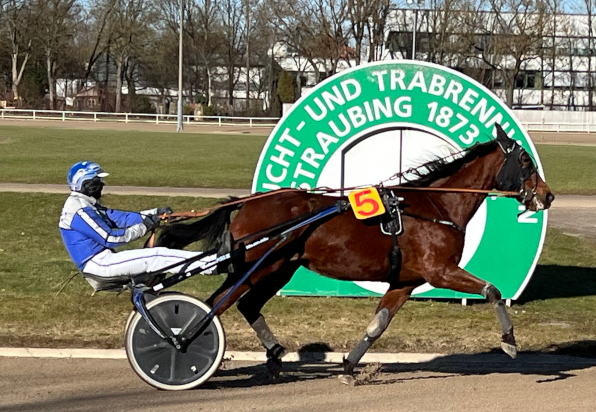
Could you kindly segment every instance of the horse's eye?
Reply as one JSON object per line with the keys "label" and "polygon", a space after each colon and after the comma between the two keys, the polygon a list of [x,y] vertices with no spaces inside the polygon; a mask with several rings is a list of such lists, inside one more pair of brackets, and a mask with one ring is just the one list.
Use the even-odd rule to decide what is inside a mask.
{"label": "horse's eye", "polygon": [[528,165],[528,164],[532,163],[532,161],[530,157],[527,153],[523,153],[521,157],[521,160],[524,165]]}

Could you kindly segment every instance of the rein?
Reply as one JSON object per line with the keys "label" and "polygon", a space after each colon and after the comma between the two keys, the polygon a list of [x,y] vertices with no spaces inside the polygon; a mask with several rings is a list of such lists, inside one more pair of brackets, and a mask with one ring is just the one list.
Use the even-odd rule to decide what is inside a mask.
{"label": "rein", "polygon": [[284,188],[274,191],[264,193],[260,193],[241,198],[228,202],[223,203],[209,208],[202,209],[198,211],[181,212],[177,212],[161,215],[160,218],[167,221],[169,223],[173,223],[179,221],[206,216],[208,214],[223,207],[227,207],[236,204],[242,204],[250,200],[271,196],[271,195],[285,192],[289,192],[303,189]]}
{"label": "rein", "polygon": [[[197,211],[177,212],[162,215],[160,218],[168,223],[173,223],[190,219],[202,217],[220,208],[236,204],[242,204],[250,200],[262,198],[274,195],[279,193],[300,191],[324,193],[332,193],[356,190],[364,186],[355,186],[341,189],[335,189],[324,187],[311,189],[289,188],[281,189],[274,191],[252,195],[208,208]],[[452,188],[419,187],[401,186],[391,186],[390,188],[395,190],[433,192],[448,193],[459,193],[482,194],[509,197],[516,197],[520,195],[517,191],[504,191],[480,189]]]}

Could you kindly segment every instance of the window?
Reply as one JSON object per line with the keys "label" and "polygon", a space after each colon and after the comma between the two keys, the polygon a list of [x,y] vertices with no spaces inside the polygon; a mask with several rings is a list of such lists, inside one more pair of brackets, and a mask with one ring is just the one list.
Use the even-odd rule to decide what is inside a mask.
{"label": "window", "polygon": [[524,72],[520,72],[516,78],[515,87],[519,89],[534,89],[536,86],[536,80],[538,73],[535,71],[528,71]]}

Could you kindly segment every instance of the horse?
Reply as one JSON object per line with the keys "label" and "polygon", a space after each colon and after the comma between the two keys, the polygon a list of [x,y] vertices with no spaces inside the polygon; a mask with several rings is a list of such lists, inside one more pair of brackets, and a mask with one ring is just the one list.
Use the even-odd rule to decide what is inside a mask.
{"label": "horse", "polygon": [[[492,304],[502,331],[501,348],[512,358],[516,358],[517,348],[513,326],[500,292],[495,286],[458,267],[464,247],[465,228],[491,190],[511,191],[526,210],[536,211],[548,209],[554,199],[552,191],[539,175],[529,154],[496,123],[496,139],[477,144],[453,159],[436,159],[415,170],[416,177],[402,186],[386,187],[403,199],[402,232],[398,239],[399,253],[396,257],[395,238],[381,233],[378,217],[360,221],[350,212],[336,214],[293,231],[283,243],[277,247],[237,290],[230,295],[217,311],[218,316],[235,303],[267,351],[267,365],[274,376],[279,373],[285,350],[267,324],[261,312],[262,307],[290,280],[297,269],[302,266],[323,276],[340,280],[389,282],[389,288],[381,299],[363,337],[344,360],[344,383],[349,382],[360,359],[388,327],[392,319],[408,299],[415,288],[427,282],[434,287],[483,296]],[[268,193],[264,196],[252,196],[229,205],[223,204],[203,219],[191,224],[179,223],[164,227],[155,245],[171,247],[183,247],[200,239],[227,244],[233,250],[267,230],[334,204],[345,197],[330,196],[310,191],[286,189]],[[212,306],[218,304],[250,264],[258,260],[276,241],[270,240],[243,253],[245,259],[228,270],[228,277],[206,302]]]}

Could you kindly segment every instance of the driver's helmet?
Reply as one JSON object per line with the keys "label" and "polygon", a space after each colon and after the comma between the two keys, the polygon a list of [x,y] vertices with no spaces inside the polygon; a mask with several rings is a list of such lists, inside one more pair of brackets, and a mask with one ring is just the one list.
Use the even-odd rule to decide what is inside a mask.
{"label": "driver's helmet", "polygon": [[110,175],[104,171],[100,165],[94,162],[86,161],[82,161],[73,165],[70,169],[67,178],[68,185],[72,191],[80,192],[82,188],[83,183],[96,177],[102,178]]}

